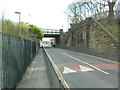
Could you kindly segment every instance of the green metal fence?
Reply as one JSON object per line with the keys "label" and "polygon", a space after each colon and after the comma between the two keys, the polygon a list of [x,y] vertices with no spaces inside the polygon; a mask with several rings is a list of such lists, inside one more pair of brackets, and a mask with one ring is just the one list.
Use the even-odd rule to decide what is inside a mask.
{"label": "green metal fence", "polygon": [[2,89],[2,81],[1,83],[2,79],[2,35],[0,31],[0,90]]}
{"label": "green metal fence", "polygon": [[[31,62],[31,61],[35,55],[36,53],[36,43],[28,40],[26,40],[22,38],[8,35],[9,34],[2,33],[1,35],[2,37],[0,38],[2,38],[0,42],[2,47],[1,46],[0,49],[2,53],[1,56],[2,54],[2,62],[1,66],[2,64],[0,71],[1,69],[0,77],[1,75],[0,82],[0,87],[5,88],[16,88],[16,87],[18,83],[21,79],[26,70],[26,69]],[[1,49],[2,48],[2,51]]]}

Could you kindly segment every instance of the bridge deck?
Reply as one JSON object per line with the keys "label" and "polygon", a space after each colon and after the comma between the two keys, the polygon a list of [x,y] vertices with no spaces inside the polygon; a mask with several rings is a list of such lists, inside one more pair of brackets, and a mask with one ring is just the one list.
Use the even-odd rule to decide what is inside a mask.
{"label": "bridge deck", "polygon": [[41,28],[42,31],[45,36],[49,36],[60,35],[60,30],[54,29],[43,29]]}

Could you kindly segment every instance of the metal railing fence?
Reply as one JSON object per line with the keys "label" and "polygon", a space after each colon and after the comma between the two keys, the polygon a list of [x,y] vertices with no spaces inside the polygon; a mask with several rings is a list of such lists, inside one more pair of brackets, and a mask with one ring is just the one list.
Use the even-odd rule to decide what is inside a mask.
{"label": "metal railing fence", "polygon": [[0,90],[2,89],[2,35],[0,31]]}
{"label": "metal railing fence", "polygon": [[2,47],[2,61],[1,59],[2,63],[1,65],[2,69],[1,69],[2,74],[0,76],[2,77],[0,81],[1,85],[0,87],[5,88],[16,88],[17,85],[21,79],[26,70],[26,69],[31,62],[36,53],[36,43],[32,41],[26,40],[22,38],[13,36],[3,33],[2,34],[2,38],[0,42]]}

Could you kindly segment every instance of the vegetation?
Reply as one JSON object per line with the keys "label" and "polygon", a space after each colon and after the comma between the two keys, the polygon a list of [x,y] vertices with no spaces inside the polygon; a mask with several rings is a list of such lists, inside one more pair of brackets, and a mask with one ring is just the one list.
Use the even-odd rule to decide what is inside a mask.
{"label": "vegetation", "polygon": [[37,37],[38,40],[42,40],[43,36],[43,33],[42,32],[37,26],[26,24],[23,22],[17,23],[13,22],[10,20],[2,20],[4,21],[0,21],[2,26],[1,25],[2,29],[2,32],[6,33],[11,35],[20,37],[20,31],[21,29],[21,34],[22,38],[25,38],[26,39],[35,41]]}
{"label": "vegetation", "polygon": [[118,0],[97,0],[91,1],[87,0],[89,1],[80,0],[76,0],[76,1],[70,4],[67,9],[66,13],[68,17],[72,23],[77,23],[81,21],[82,20],[84,20],[88,17],[93,17],[97,19],[99,19],[103,17],[107,16],[109,17],[109,21],[112,22],[114,21],[114,9],[116,9],[115,5],[116,6],[117,6],[116,3]]}
{"label": "vegetation", "polygon": [[2,30],[2,21],[0,21],[0,33]]}
{"label": "vegetation", "polygon": [[116,48],[115,44],[110,38],[108,34],[103,31],[103,28],[102,28],[94,22],[91,21],[87,22],[88,21],[87,18],[90,17],[96,20],[104,27],[117,39],[118,39],[118,24],[116,16],[116,6],[117,0],[100,0],[89,1],[85,2],[84,0],[76,0],[76,1],[70,4],[67,9],[66,13],[68,17],[71,27],[68,31],[68,32],[63,35],[64,43],[65,45],[74,46],[86,46],[92,48]]}
{"label": "vegetation", "polygon": [[29,25],[30,34],[31,33],[35,34],[35,35],[38,39],[39,37],[41,41],[43,37],[43,34],[41,30],[37,27],[33,25]]}

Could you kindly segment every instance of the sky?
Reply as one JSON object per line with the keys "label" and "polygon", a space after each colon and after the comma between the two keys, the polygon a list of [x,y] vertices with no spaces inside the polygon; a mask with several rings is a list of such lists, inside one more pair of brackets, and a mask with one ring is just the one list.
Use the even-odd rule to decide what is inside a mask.
{"label": "sky", "polygon": [[59,29],[63,28],[66,32],[69,27],[69,26],[66,14],[64,13],[68,6],[68,5],[74,1],[76,0],[0,0],[2,6],[4,10],[3,13],[4,11],[4,17],[5,19],[9,19],[15,22],[18,22],[19,21],[19,17],[18,14],[13,13],[16,12],[21,12],[21,21],[23,21],[23,22],[35,25],[41,28],[52,29]]}
{"label": "sky", "polygon": [[[68,28],[70,28],[66,14],[64,13],[70,3],[74,2],[76,0],[0,0],[0,10],[1,8],[0,12],[0,14],[2,10],[4,13],[4,17],[5,19],[9,19],[15,22],[18,22],[19,20],[19,19],[18,15],[13,12],[19,12],[17,11],[21,12],[21,21],[23,21],[23,22],[35,25],[41,28],[50,29],[61,29],[61,28],[65,30],[63,31],[67,31]],[[1,15],[0,17],[1,19]]]}

